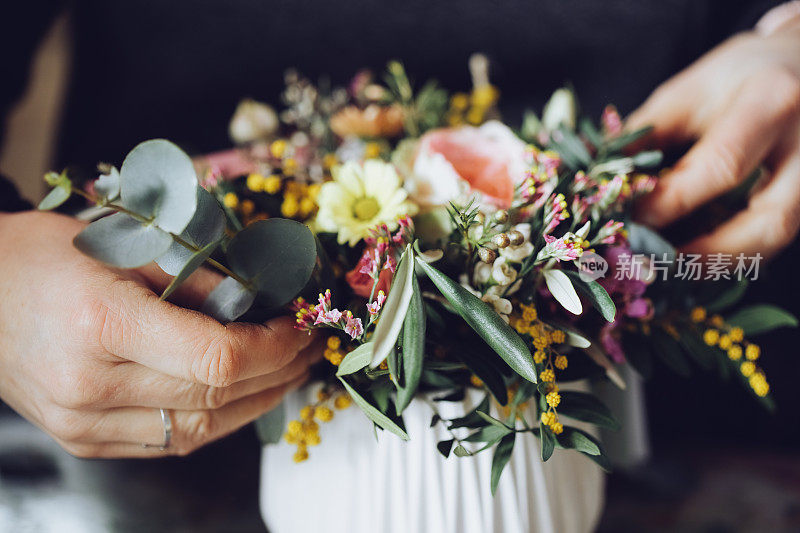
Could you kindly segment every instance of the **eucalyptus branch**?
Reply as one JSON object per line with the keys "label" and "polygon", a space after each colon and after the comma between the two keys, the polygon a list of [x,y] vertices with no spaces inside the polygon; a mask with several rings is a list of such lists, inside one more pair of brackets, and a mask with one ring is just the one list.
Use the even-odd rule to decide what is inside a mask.
{"label": "eucalyptus branch", "polygon": [[[143,224],[149,224],[153,222],[153,218],[147,218],[120,205],[115,203],[102,201],[98,198],[91,195],[80,189],[74,188],[73,192],[93,203],[101,207],[107,207],[128,215]],[[250,289],[252,288],[251,283],[240,276],[214,259],[209,257],[204,261],[225,275],[234,279],[242,285]],[[195,253],[199,252],[201,249],[189,243],[174,233],[169,233],[172,239],[180,245]]]}

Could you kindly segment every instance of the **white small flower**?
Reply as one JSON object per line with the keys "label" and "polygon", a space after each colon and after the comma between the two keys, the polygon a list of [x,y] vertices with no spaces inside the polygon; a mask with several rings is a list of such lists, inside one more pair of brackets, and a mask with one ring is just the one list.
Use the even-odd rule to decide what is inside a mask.
{"label": "white small flower", "polygon": [[229,125],[229,135],[235,143],[240,144],[267,139],[276,132],[279,126],[278,117],[273,108],[266,104],[248,99],[240,102],[236,109]]}
{"label": "white small flower", "polygon": [[510,265],[509,265],[504,257],[500,257],[492,264],[492,278],[500,285],[505,286],[509,285],[515,281],[517,277],[517,271]]}
{"label": "white small flower", "polygon": [[467,274],[464,273],[459,276],[459,284],[476,297],[481,298],[482,294],[470,285]]}
{"label": "white small flower", "polygon": [[588,221],[574,234],[581,239],[585,239],[588,234],[591,225],[591,221]]}
{"label": "white small flower", "polygon": [[577,109],[577,105],[574,93],[569,88],[560,88],[554,92],[544,109],[542,122],[545,128],[549,131],[555,130],[562,125],[568,129],[574,131],[576,123]]}
{"label": "white small flower", "polygon": [[480,262],[475,266],[474,277],[475,283],[479,284],[483,284],[489,281],[492,276],[492,266],[486,263]]}
{"label": "white small flower", "polygon": [[520,232],[523,236],[525,241],[530,241],[531,233],[531,225],[528,223],[521,223],[515,225],[512,229]]}
{"label": "white small flower", "polygon": [[508,316],[513,310],[513,306],[509,300],[500,296],[494,291],[490,290],[481,298],[483,301],[492,306],[495,311],[500,315],[503,320],[507,322],[509,321]]}
{"label": "white small flower", "polygon": [[523,244],[516,246],[509,246],[500,250],[500,255],[508,261],[518,263],[523,261],[533,253],[534,249],[533,244],[526,240]]}
{"label": "white small flower", "polygon": [[481,239],[484,233],[484,229],[483,225],[479,224],[475,224],[468,228],[468,237],[473,240],[477,241]]}

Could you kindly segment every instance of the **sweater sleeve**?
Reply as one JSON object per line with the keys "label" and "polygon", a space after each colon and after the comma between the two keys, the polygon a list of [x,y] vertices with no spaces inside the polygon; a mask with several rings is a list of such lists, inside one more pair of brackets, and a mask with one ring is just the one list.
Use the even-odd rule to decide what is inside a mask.
{"label": "sweater sleeve", "polygon": [[[5,9],[0,19],[0,95],[0,145],[4,137],[3,128],[7,121],[7,116],[10,110],[23,93],[29,78],[31,60],[38,45],[56,17],[64,8],[62,0],[29,0],[25,2],[16,3],[14,9]],[[18,211],[31,208],[30,204],[21,198],[12,182],[8,177],[0,175],[0,211]]]}

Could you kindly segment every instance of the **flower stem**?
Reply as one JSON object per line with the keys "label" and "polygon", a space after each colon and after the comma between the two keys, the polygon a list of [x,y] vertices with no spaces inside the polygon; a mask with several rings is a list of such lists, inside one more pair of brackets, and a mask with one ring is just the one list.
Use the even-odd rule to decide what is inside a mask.
{"label": "flower stem", "polygon": [[[154,219],[145,217],[128,209],[123,206],[109,202],[104,202],[80,189],[73,188],[73,192],[100,207],[107,207],[130,216],[143,224],[151,224]],[[251,283],[235,273],[231,270],[212,258],[208,258],[204,261],[224,274],[234,279],[245,287],[251,290],[253,289]],[[192,245],[174,233],[168,233],[175,242],[191,251],[196,253],[201,250],[197,247]]]}

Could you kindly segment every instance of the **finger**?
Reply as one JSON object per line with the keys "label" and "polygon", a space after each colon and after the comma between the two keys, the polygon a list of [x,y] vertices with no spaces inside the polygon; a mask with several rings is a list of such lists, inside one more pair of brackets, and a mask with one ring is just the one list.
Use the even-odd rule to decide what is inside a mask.
{"label": "finger", "polygon": [[104,294],[97,318],[101,345],[109,353],[181,379],[218,387],[226,387],[239,381],[276,371],[290,363],[298,352],[310,344],[312,337],[293,328],[294,320],[288,317],[274,319],[265,324],[235,323],[224,325],[199,312],[182,308],[161,300],[151,291],[132,281],[120,281],[112,284]]}
{"label": "finger", "polygon": [[796,82],[782,82],[779,76],[752,78],[737,96],[726,114],[717,120],[668,175],[659,180],[654,191],[642,200],[639,209],[640,219],[647,224],[659,227],[666,225],[682,217],[708,201],[735,187],[773,150],[778,139],[785,135],[789,125],[795,123],[800,101]]}
{"label": "finger", "polygon": [[[185,455],[211,442],[226,436],[275,408],[282,400],[286,393],[299,387],[308,378],[305,374],[292,382],[248,396],[216,410],[177,410],[168,412],[172,425],[172,433],[169,448],[163,451],[158,449],[164,442],[164,426],[158,409],[138,408],[123,408],[110,410],[99,419],[92,430],[69,436],[62,444],[70,453],[95,457],[141,457],[162,456],[166,454]],[[152,447],[142,448],[143,443]]]}
{"label": "finger", "polygon": [[94,399],[95,403],[88,407],[94,410],[101,410],[134,406],[139,407],[187,410],[204,409],[216,409],[250,395],[291,382],[306,373],[311,365],[319,360],[324,342],[323,337],[317,337],[315,341],[301,352],[289,364],[275,372],[243,380],[226,387],[215,387],[179,379],[153,370],[137,363],[127,362],[116,365],[104,373],[104,380],[116,383],[125,383],[126,387],[117,387],[106,391],[107,397]]}
{"label": "finger", "polygon": [[692,118],[692,108],[696,95],[691,94],[692,90],[686,74],[682,74],[669,80],[657,88],[639,108],[632,113],[625,121],[625,130],[632,131],[646,127],[652,127],[651,132],[641,142],[636,144],[636,148],[643,149],[650,147],[662,147],[689,140],[697,134],[697,127]]}
{"label": "finger", "polygon": [[800,226],[800,151],[796,151],[794,155],[789,157],[778,167],[771,181],[751,199],[747,209],[741,212],[709,234],[695,240],[684,247],[687,252],[707,254],[712,253],[726,253],[733,254],[744,253],[749,256],[759,253],[766,258],[772,257],[793,240]]}
{"label": "finger", "polygon": [[[210,293],[224,277],[217,272],[206,268],[199,268],[188,277],[170,296],[168,300],[180,306],[198,310]],[[145,279],[149,287],[158,294],[162,293],[174,279],[153,262],[137,270]]]}

